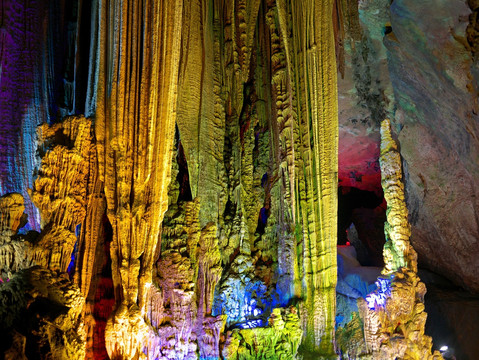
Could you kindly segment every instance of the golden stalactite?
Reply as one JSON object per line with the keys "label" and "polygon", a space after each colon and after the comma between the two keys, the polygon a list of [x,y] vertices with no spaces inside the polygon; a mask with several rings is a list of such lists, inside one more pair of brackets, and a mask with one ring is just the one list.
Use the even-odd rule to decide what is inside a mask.
{"label": "golden stalactite", "polygon": [[311,349],[326,354],[334,354],[335,289],[337,278],[336,270],[337,202],[338,136],[337,81],[334,34],[332,21],[333,1],[315,1],[297,2],[292,5],[292,14],[294,54],[293,65],[298,75],[296,85],[299,131],[299,151],[302,165],[298,174],[298,201],[301,212],[303,231],[303,278],[306,285],[306,299],[304,304],[302,317],[306,331],[305,345]]}
{"label": "golden stalactite", "polygon": [[[205,56],[210,56],[209,53],[205,53],[205,31],[204,27],[207,26],[207,19],[203,18],[203,8],[207,5],[205,1],[201,0],[195,0],[184,4],[184,12],[181,51],[185,55],[181,57],[179,72],[177,124],[181,135],[181,141],[188,164],[188,168],[191,190],[193,198],[197,197],[198,187],[199,165],[199,147],[201,114],[207,110],[202,107],[203,89],[203,85],[208,84],[208,78],[212,73],[205,70],[206,62],[200,60]],[[202,80],[204,76],[207,77],[206,81]]]}
{"label": "golden stalactite", "polygon": [[199,217],[203,226],[213,219],[211,214],[218,214],[224,210],[224,201],[221,196],[223,179],[221,169],[216,165],[223,162],[224,131],[224,120],[225,116],[222,84],[221,59],[218,32],[219,21],[214,12],[214,8],[209,0],[185,2],[184,9],[181,48],[181,57],[178,80],[178,104],[177,123],[188,166],[189,182],[193,198],[200,197],[202,204]]}
{"label": "golden stalactite", "polygon": [[152,280],[152,270],[159,239],[161,221],[168,204],[167,189],[170,177],[171,161],[170,151],[173,143],[176,116],[177,90],[181,41],[183,1],[125,1],[103,1],[101,9],[100,44],[100,69],[104,69],[99,75],[96,121],[100,170],[100,179],[104,181],[107,206],[107,214],[113,229],[113,239],[111,244],[112,274],[115,291],[116,307],[107,324],[106,333],[106,344],[110,357],[131,359],[140,357],[140,349],[148,332],[144,319],[146,308],[148,289]]}

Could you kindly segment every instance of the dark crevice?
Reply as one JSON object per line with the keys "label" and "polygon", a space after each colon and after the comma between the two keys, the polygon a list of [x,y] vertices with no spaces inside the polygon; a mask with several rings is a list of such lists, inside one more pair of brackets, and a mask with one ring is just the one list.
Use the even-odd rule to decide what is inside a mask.
{"label": "dark crevice", "polygon": [[176,135],[177,139],[176,140],[177,147],[176,160],[178,164],[178,173],[176,179],[179,185],[179,194],[177,202],[182,202],[193,201],[192,196],[189,178],[189,174],[187,161],[181,141],[178,129],[177,127]]}
{"label": "dark crevice", "polygon": [[[338,245],[352,245],[356,248],[358,256],[358,260],[362,265],[375,266],[383,266],[382,251],[385,242],[384,229],[386,206],[383,196],[378,195],[374,192],[351,187],[339,187],[338,192]],[[351,233],[353,223],[358,235]]]}

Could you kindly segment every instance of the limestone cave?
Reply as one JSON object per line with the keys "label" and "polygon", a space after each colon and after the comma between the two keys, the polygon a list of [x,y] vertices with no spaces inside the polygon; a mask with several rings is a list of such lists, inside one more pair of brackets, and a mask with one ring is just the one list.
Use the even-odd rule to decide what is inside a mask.
{"label": "limestone cave", "polygon": [[479,0],[0,0],[0,352],[5,360],[242,360],[255,359],[474,360],[479,358],[479,108]]}

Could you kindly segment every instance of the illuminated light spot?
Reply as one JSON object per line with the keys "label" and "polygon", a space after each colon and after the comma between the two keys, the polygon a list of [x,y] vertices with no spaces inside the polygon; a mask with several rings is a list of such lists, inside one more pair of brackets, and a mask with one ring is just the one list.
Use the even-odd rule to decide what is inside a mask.
{"label": "illuminated light spot", "polygon": [[75,264],[75,258],[78,251],[78,241],[76,241],[71,256],[71,260],[67,269],[67,273],[69,274],[70,278],[72,278],[74,270]]}
{"label": "illuminated light spot", "polygon": [[254,320],[250,320],[236,325],[235,327],[242,329],[250,329],[260,327],[264,327],[265,325],[264,321],[261,319],[256,319]]}
{"label": "illuminated light spot", "polygon": [[379,278],[376,282],[377,290],[367,295],[365,298],[369,308],[372,310],[376,309],[378,307],[384,307],[388,298],[391,297],[391,278]]}
{"label": "illuminated light spot", "polygon": [[441,353],[442,352],[446,352],[448,350],[448,346],[444,345],[439,349]]}

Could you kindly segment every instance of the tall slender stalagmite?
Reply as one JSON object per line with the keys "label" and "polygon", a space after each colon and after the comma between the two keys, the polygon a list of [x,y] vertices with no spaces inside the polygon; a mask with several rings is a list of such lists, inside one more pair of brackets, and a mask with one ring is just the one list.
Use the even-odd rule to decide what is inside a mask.
{"label": "tall slender stalagmite", "polygon": [[140,346],[145,343],[147,329],[144,320],[147,290],[152,280],[152,270],[159,238],[160,224],[167,207],[167,195],[176,112],[177,82],[180,52],[180,41],[183,1],[104,1],[100,10],[101,28],[100,73],[98,84],[96,127],[100,165],[100,177],[104,181],[107,204],[107,214],[113,229],[113,240],[111,246],[112,272],[116,302],[116,307],[108,322],[106,332],[106,347],[111,358],[133,359],[140,357]]}
{"label": "tall slender stalagmite", "polygon": [[387,241],[384,247],[384,258],[385,264],[383,275],[379,277],[376,283],[378,288],[365,298],[358,298],[359,313],[364,323],[364,337],[367,349],[371,354],[372,359],[378,360],[385,359],[397,359],[414,360],[419,359],[438,360],[443,359],[437,350],[432,353],[432,338],[424,334],[427,315],[425,311],[424,298],[426,287],[420,280],[417,274],[417,255],[410,242],[410,227],[405,199],[401,156],[399,151],[399,147],[392,134],[390,121],[386,118],[381,125],[381,153],[380,157],[381,173],[381,182],[387,202],[387,221],[385,225],[385,233]]}

